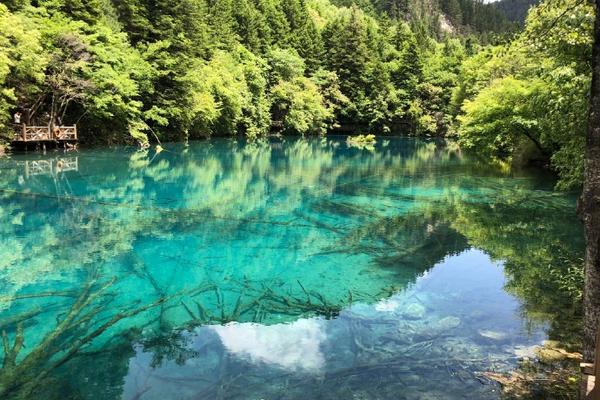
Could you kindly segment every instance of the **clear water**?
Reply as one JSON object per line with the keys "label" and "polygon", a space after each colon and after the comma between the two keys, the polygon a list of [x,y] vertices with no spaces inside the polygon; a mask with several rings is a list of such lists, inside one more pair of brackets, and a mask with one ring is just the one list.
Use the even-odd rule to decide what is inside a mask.
{"label": "clear water", "polygon": [[575,197],[552,192],[553,181],[548,176],[516,171],[465,155],[453,144],[404,138],[381,139],[373,149],[348,147],[344,136],[324,139],[273,139],[268,143],[248,144],[224,138],[184,145],[167,145],[162,153],[122,148],[63,153],[17,155],[0,160],[0,329],[6,334],[0,376],[0,399],[489,399],[498,398],[498,387],[483,376],[484,371],[508,371],[547,337],[569,340],[579,322],[574,291],[579,276],[573,267],[582,256],[582,231],[575,214]]}

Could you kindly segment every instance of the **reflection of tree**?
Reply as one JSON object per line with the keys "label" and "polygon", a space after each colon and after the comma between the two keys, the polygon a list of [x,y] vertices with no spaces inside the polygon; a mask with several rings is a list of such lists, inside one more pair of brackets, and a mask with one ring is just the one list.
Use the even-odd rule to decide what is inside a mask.
{"label": "reflection of tree", "polygon": [[[408,141],[369,152],[337,146],[338,141],[294,140],[288,143],[242,145],[229,141],[210,142],[188,148],[174,146],[159,154],[125,153],[80,154],[80,177],[73,172],[19,186],[16,174],[8,167],[0,195],[0,235],[1,329],[3,333],[3,367],[0,373],[0,393],[27,396],[83,360],[141,342],[154,353],[155,361],[195,357],[187,351],[184,332],[200,325],[239,321],[269,324],[311,315],[334,317],[351,302],[374,302],[397,291],[446,256],[462,251],[469,244],[483,249],[506,263],[510,289],[523,298],[528,316],[541,311],[543,320],[551,319],[555,336],[566,328],[557,311],[574,303],[553,275],[565,276],[561,257],[572,263],[580,253],[570,238],[580,236],[563,200],[531,189],[526,182],[503,181],[491,167],[462,162],[458,150],[431,143]],[[259,257],[239,266],[239,254],[229,248],[235,243],[258,246],[263,255],[269,249],[279,256],[275,265],[264,265]],[[549,287],[571,303],[549,303],[545,294]],[[188,240],[180,252],[169,246],[182,236]],[[211,262],[206,248],[219,248],[218,262]],[[151,259],[140,248],[147,242],[152,243]],[[102,179],[94,179],[100,170]]]}
{"label": "reflection of tree", "polygon": [[[415,212],[387,218],[373,217],[371,221],[365,223],[342,236],[339,241],[328,248],[324,249],[324,253],[347,254],[368,254],[376,267],[394,271],[395,274],[411,279],[432,267],[449,255],[457,254],[467,248],[467,241],[462,235],[450,227],[444,220],[445,215],[441,215],[421,210],[421,212]],[[352,211],[361,214],[356,209]]]}
{"label": "reflection of tree", "polygon": [[505,261],[505,269],[508,279],[507,289],[523,301],[524,318],[532,322],[550,323],[550,337],[573,344],[579,341],[580,307],[582,280],[582,267],[583,241],[581,227],[577,221],[571,203],[563,198],[544,193],[521,190],[503,191],[493,202],[466,202],[456,205],[456,216],[452,226],[466,236],[472,245],[483,249],[496,259]]}
{"label": "reflection of tree", "polygon": [[[550,323],[550,338],[574,344],[578,342],[581,306],[583,240],[580,226],[573,211],[573,201],[565,196],[528,187],[517,181],[490,180],[473,174],[466,174],[462,179],[440,183],[440,176],[432,176],[418,182],[421,192],[428,187],[445,187],[435,201],[422,202],[411,212],[385,218],[374,213],[372,204],[357,205],[324,200],[314,206],[319,212],[351,214],[363,218],[363,223],[345,236],[330,251],[345,253],[359,252],[371,255],[379,266],[404,267],[408,264],[422,266],[433,265],[448,255],[459,252],[469,245],[484,250],[496,260],[503,261],[508,280],[507,289],[523,301],[523,317],[530,323]],[[408,195],[390,193],[387,187],[386,198],[394,197],[401,202],[412,204],[420,197],[418,192]],[[363,184],[359,190],[372,198],[383,195]]]}
{"label": "reflection of tree", "polygon": [[[280,150],[261,144],[223,149],[194,148],[186,154],[168,153],[163,157],[141,152],[131,153],[126,163],[99,159],[94,167],[105,172],[103,182],[68,182],[78,177],[72,173],[62,173],[17,184],[17,175],[5,177],[5,182],[13,181],[17,190],[9,188],[1,192],[3,252],[11,256],[2,258],[0,272],[2,289],[3,368],[0,374],[0,392],[17,397],[31,395],[75,359],[116,346],[123,340],[138,340],[144,336],[144,327],[151,325],[156,337],[164,337],[171,328],[190,328],[197,325],[243,320],[267,323],[275,317],[291,320],[305,314],[318,314],[333,317],[351,301],[374,301],[393,292],[385,280],[360,290],[360,281],[336,294],[325,293],[300,281],[240,279],[208,284],[204,274],[190,275],[187,283],[175,274],[166,282],[155,265],[150,265],[132,251],[138,241],[146,237],[168,240],[174,232],[200,234],[205,242],[215,242],[243,228],[274,225],[297,229],[325,243],[330,231],[310,221],[287,217],[290,211],[301,208],[305,199],[333,192],[340,179],[356,180],[380,171],[379,164],[401,164],[402,160],[387,152],[380,155],[359,154],[347,164],[334,161],[335,147],[327,142],[296,141]],[[89,175],[86,157],[82,154],[80,174]],[[166,205],[148,203],[151,198],[170,199]],[[130,286],[145,288],[130,299]],[[274,196],[283,196],[286,201],[274,204],[269,200]],[[174,193],[164,189],[173,184],[183,190]],[[265,206],[272,215],[286,218],[276,220],[266,215]],[[368,166],[357,173],[356,165],[364,162]],[[208,223],[216,229],[212,231],[201,228]],[[276,157],[276,169],[272,170],[271,157]],[[315,248],[313,243],[298,248]]]}

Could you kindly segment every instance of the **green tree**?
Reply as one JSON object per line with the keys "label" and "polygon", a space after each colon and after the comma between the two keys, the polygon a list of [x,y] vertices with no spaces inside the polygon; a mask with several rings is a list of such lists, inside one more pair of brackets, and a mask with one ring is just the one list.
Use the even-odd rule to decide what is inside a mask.
{"label": "green tree", "polygon": [[474,100],[465,102],[463,109],[464,115],[459,116],[461,141],[465,146],[477,149],[480,152],[485,152],[499,156],[513,155],[526,142],[531,142],[541,153],[546,151],[541,139],[540,118],[543,118],[542,110],[536,102],[544,88],[544,83],[540,81],[523,81],[508,77],[493,82],[489,87],[481,91]]}
{"label": "green tree", "polygon": [[342,116],[347,120],[356,120],[361,121],[365,120],[364,104],[366,100],[365,88],[367,87],[369,78],[368,74],[370,65],[377,56],[370,38],[369,30],[373,28],[371,23],[360,9],[354,7],[341,11],[337,18],[326,26],[323,33],[326,50],[326,64],[328,68],[336,72],[340,79],[342,92],[350,99],[351,103]]}
{"label": "green tree", "polygon": [[[478,141],[486,149],[492,149],[507,156],[519,155],[523,162],[542,159],[550,163],[560,176],[559,188],[569,188],[581,185],[583,174],[583,152],[586,127],[585,117],[591,68],[589,62],[591,54],[593,12],[587,3],[551,2],[532,9],[527,20],[524,32],[511,43],[486,50],[473,56],[464,63],[460,74],[461,82],[453,96],[454,108],[462,108],[463,116],[458,118],[463,143],[468,145]],[[539,152],[530,152],[524,147],[533,142]],[[504,100],[516,107],[514,111],[501,104]],[[500,126],[504,127],[500,133],[492,131]],[[495,116],[500,118],[495,123],[489,118]],[[519,136],[530,139],[514,141]],[[478,126],[476,121],[485,122]]]}
{"label": "green tree", "polygon": [[6,137],[11,137],[13,132],[10,123],[10,119],[16,106],[24,106],[22,99],[36,96],[44,79],[44,70],[49,57],[43,52],[41,42],[41,34],[36,28],[32,21],[10,12],[5,5],[0,4],[0,116],[0,134]]}

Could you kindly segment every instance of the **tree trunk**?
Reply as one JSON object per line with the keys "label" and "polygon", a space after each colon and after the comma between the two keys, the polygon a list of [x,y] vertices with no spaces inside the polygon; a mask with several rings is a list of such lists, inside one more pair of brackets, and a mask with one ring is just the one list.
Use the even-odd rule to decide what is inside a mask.
{"label": "tree trunk", "polygon": [[592,81],[590,110],[585,159],[585,178],[581,204],[581,209],[587,244],[585,258],[584,319],[584,336],[583,341],[585,361],[589,362],[593,361],[596,335],[600,326],[600,11],[600,0],[595,0],[597,12],[595,22],[592,68]]}

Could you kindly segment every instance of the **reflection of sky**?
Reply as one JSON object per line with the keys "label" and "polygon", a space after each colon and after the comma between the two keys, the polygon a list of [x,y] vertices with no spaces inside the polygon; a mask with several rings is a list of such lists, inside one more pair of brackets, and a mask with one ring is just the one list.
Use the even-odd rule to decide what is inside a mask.
{"label": "reflection of sky", "polygon": [[[314,317],[299,319],[293,323],[268,325],[245,323],[200,327],[185,335],[189,340],[184,347],[197,353],[181,363],[166,359],[158,365],[152,365],[152,349],[138,348],[135,356],[131,359],[122,398],[131,399],[141,392],[146,400],[213,398],[196,396],[212,387],[233,382],[240,391],[231,399],[274,398],[287,384],[287,380],[304,382],[285,398],[293,399],[310,398],[318,389],[305,382],[363,366],[384,363],[397,364],[401,374],[391,370],[386,378],[381,377],[383,385],[402,385],[407,376],[406,368],[424,384],[415,388],[420,393],[443,393],[437,390],[449,389],[445,399],[471,398],[476,399],[497,399],[494,387],[477,384],[475,393],[459,380],[449,380],[445,368],[423,368],[421,363],[411,368],[415,356],[423,361],[439,359],[440,354],[451,364],[456,360],[484,360],[475,369],[485,368],[485,360],[494,358],[497,366],[514,365],[517,354],[545,340],[544,325],[524,330],[519,301],[504,290],[505,278],[502,263],[493,261],[484,251],[469,249],[457,255],[448,256],[410,286],[390,297],[372,304],[357,303],[342,311],[338,317],[330,320]],[[424,311],[421,317],[405,316],[407,306],[421,304]],[[367,387],[375,375],[364,374],[356,384],[360,387]],[[413,354],[413,346],[428,340],[433,332],[435,341]],[[459,322],[457,326],[440,328],[441,321],[450,318]],[[482,336],[481,332],[497,333],[500,340]],[[382,369],[373,374],[386,375]],[[327,399],[342,398],[331,395]],[[332,381],[324,385],[337,385]]]}
{"label": "reflection of sky", "polygon": [[218,334],[225,348],[231,353],[248,358],[255,363],[262,362],[278,366],[290,370],[304,370],[315,371],[321,369],[325,362],[320,346],[325,341],[326,337],[321,320],[317,319],[303,319],[290,324],[282,324],[267,326],[247,323],[243,324],[232,324],[212,327]]}

